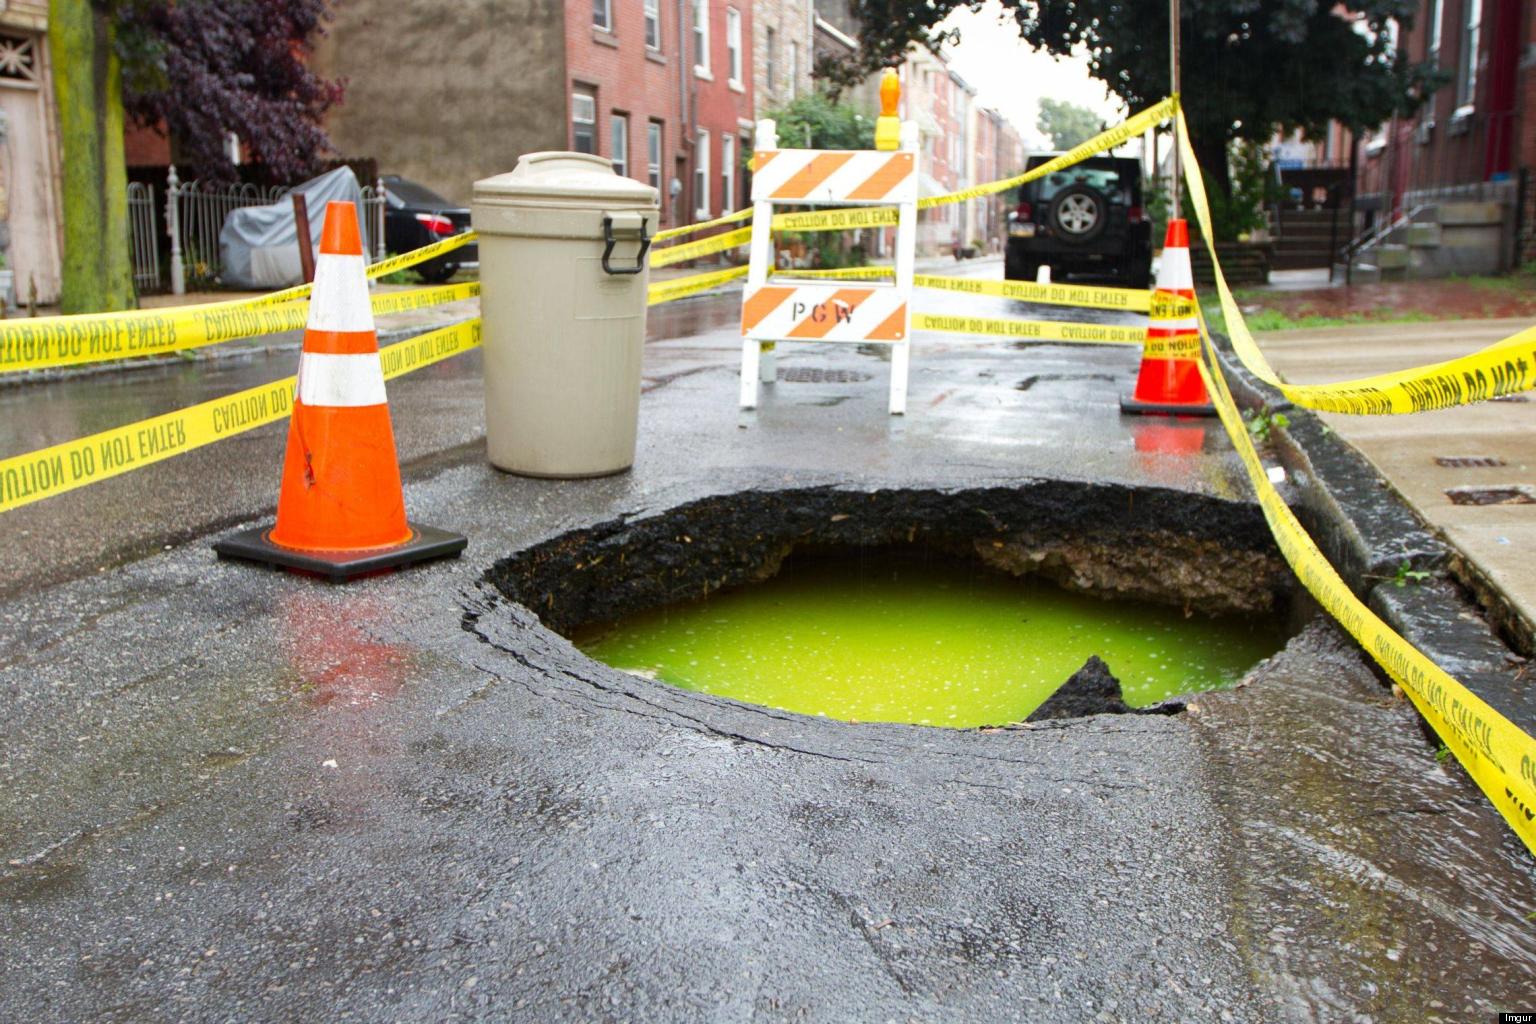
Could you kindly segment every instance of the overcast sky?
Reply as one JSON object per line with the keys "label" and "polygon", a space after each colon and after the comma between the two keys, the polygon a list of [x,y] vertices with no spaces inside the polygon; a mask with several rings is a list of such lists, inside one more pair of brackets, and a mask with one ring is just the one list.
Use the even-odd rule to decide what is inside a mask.
{"label": "overcast sky", "polygon": [[1036,128],[1039,96],[1046,95],[1092,109],[1112,125],[1125,117],[1126,110],[1120,100],[1111,96],[1103,84],[1090,76],[1086,59],[1075,57],[1058,60],[1045,53],[1031,48],[1020,39],[1016,25],[997,0],[991,0],[976,14],[962,8],[944,22],[944,28],[959,27],[962,39],[958,45],[947,48],[953,70],[978,91],[977,102],[1002,112],[1020,131],[1028,148],[1050,148]]}

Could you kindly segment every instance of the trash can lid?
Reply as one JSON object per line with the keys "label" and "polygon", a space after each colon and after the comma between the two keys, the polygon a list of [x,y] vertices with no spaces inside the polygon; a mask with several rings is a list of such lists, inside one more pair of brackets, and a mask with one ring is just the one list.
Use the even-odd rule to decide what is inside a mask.
{"label": "trash can lid", "polygon": [[513,171],[477,181],[474,185],[474,200],[496,204],[498,200],[546,200],[555,205],[566,206],[584,201],[598,207],[627,207],[656,208],[659,203],[659,192],[647,184],[615,174],[610,160],[596,155],[564,151],[545,151],[522,155]]}

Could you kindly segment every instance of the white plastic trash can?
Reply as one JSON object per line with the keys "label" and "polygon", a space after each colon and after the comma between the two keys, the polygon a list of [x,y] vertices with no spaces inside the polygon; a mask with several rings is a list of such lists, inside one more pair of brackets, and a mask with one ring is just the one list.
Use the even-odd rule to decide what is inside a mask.
{"label": "white plastic trash can", "polygon": [[542,152],[522,155],[514,171],[475,182],[471,217],[479,236],[488,460],[500,469],[526,476],[572,478],[608,475],[630,468],[635,454],[648,277],[646,254],[660,214],[657,189],[614,173],[609,159],[574,152]]}

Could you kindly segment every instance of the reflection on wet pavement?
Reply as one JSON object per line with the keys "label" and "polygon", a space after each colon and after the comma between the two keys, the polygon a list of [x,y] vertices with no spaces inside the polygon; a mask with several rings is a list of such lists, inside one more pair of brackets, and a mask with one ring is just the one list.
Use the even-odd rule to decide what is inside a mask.
{"label": "reflection on wet pavement", "polygon": [[1497,1012],[1529,1007],[1536,987],[1536,896],[1531,859],[1451,758],[1439,763],[1409,702],[1394,697],[1335,627],[1318,622],[1291,643],[1303,657],[1278,659],[1258,668],[1239,689],[1200,698],[1193,716],[1218,768],[1212,795],[1229,821],[1238,862],[1223,866],[1234,880],[1234,937],[1253,959],[1252,969],[1276,995],[1276,1020],[1395,1022],[1497,1020]]}

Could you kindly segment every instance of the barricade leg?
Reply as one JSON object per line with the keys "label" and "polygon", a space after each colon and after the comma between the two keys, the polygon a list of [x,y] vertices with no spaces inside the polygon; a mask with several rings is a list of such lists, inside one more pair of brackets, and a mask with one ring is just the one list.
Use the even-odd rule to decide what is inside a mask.
{"label": "barricade leg", "polygon": [[760,367],[760,346],[756,340],[744,339],[742,343],[742,361],[740,379],[740,393],[739,404],[742,409],[754,409],[757,405]]}
{"label": "barricade leg", "polygon": [[760,344],[759,353],[759,381],[764,384],[770,384],[775,382],[777,378],[776,365],[776,343],[768,342]]}
{"label": "barricade leg", "polygon": [[906,406],[910,344],[907,340],[892,345],[891,375],[889,405],[889,415],[904,415]]}

